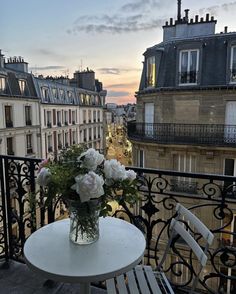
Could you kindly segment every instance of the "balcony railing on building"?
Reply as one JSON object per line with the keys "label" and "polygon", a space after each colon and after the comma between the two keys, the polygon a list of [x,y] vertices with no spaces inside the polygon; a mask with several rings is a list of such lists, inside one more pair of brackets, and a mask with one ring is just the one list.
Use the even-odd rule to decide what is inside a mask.
{"label": "balcony railing on building", "polygon": [[236,125],[212,124],[186,124],[164,123],[140,123],[134,122],[128,122],[128,136],[130,139],[150,141],[154,141],[158,143],[169,144],[188,144],[203,145],[226,146],[236,146]]}
{"label": "balcony railing on building", "polygon": [[[170,222],[175,213],[175,206],[178,201],[186,206],[200,218],[211,230],[215,234],[214,244],[208,249],[209,261],[198,284],[198,293],[236,293],[236,234],[235,230],[236,218],[236,177],[191,173],[186,173],[164,170],[133,168],[138,174],[138,188],[140,192],[140,200],[134,207],[127,207],[124,202],[115,212],[113,216],[122,218],[132,222],[144,232],[147,243],[145,257],[145,263],[153,265],[158,264],[168,239]],[[48,223],[67,215],[66,208],[60,197],[45,209],[45,198],[42,190],[37,185],[35,180],[41,159],[37,159],[8,156],[0,156],[0,186],[1,190],[0,205],[0,224],[1,228],[0,249],[0,259],[7,262],[11,259],[23,262],[23,248],[26,238],[34,231]],[[164,268],[177,293],[187,293],[188,288],[191,284],[192,278],[195,273],[194,269],[196,262],[189,248],[184,246],[180,239],[174,243],[175,252],[169,256],[169,262]],[[191,263],[189,267],[186,263],[186,259]]]}

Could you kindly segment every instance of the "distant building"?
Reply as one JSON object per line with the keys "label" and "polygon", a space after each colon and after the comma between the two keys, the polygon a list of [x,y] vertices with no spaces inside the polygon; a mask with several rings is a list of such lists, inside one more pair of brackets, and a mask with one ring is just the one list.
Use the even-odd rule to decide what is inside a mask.
{"label": "distant building", "polygon": [[30,156],[46,158],[51,154],[58,154],[60,150],[74,144],[84,143],[88,146],[103,151],[105,144],[103,120],[103,109],[105,102],[106,92],[102,87],[102,83],[95,79],[95,73],[90,70],[75,73],[73,80],[66,77],[55,78],[51,77],[43,78],[42,76],[36,77],[28,73],[28,64],[20,57],[9,58],[6,63],[4,57],[0,52],[0,109],[3,118],[0,122],[0,154],[4,154],[20,156]]}
{"label": "distant building", "polygon": [[41,157],[41,147],[40,134],[41,130],[40,121],[40,102],[35,89],[32,75],[28,73],[28,64],[20,57],[9,58],[6,63],[0,50],[0,154],[20,156]]}

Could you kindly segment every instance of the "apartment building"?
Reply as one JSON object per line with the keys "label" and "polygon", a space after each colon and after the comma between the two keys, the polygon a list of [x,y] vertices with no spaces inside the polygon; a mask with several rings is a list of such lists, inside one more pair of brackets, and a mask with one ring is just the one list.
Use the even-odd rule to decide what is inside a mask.
{"label": "apartment building", "polygon": [[69,146],[82,143],[104,152],[105,140],[103,124],[103,107],[105,103],[106,91],[103,90],[102,83],[95,79],[95,74],[92,70],[76,71],[72,80],[67,77],[36,77],[28,72],[28,64],[20,57],[9,58],[6,63],[4,56],[0,53],[0,111],[2,114],[0,120],[0,154],[20,156],[28,156],[40,158],[45,158],[59,154],[60,150]]}
{"label": "apartment building", "polygon": [[136,122],[129,124],[129,137],[133,144],[134,163],[138,166],[157,168],[189,172],[198,172],[219,174],[236,175],[236,85],[236,33],[228,33],[226,27],[222,33],[216,34],[215,29],[216,20],[207,14],[205,19],[196,15],[195,20],[188,18],[188,8],[183,18],[179,15],[177,20],[170,19],[163,27],[163,41],[147,49],[144,54],[144,64],[139,89],[136,94],[137,100],[137,111]]}
{"label": "apartment building", "polygon": [[82,72],[76,72],[75,75],[87,75],[94,83],[93,89],[87,89],[85,82],[81,82],[76,86],[73,80],[72,81],[68,78],[54,78],[50,77],[46,78],[39,77],[34,79],[38,96],[41,97],[40,113],[41,119],[41,144],[43,158],[47,158],[51,154],[58,154],[61,149],[76,144],[84,143],[88,146],[102,151],[104,149],[103,134],[103,109],[106,93],[102,88],[97,91],[95,85],[94,72],[90,71],[90,76],[87,71]]}
{"label": "apartment building", "polygon": [[41,157],[40,142],[40,119],[39,112],[40,106],[38,97],[34,85],[32,75],[28,73],[28,64],[20,57],[9,58],[6,63],[0,50],[0,154],[20,156]]}
{"label": "apartment building", "polygon": [[[194,19],[189,17],[189,9],[186,9],[184,17],[181,16],[181,1],[178,0],[177,20],[170,19],[163,27],[163,41],[147,49],[144,53],[143,69],[140,82],[140,87],[136,93],[137,103],[136,121],[128,123],[128,138],[132,142],[134,166],[194,173],[203,173],[236,176],[236,32],[228,32],[227,26],[220,34],[215,32],[216,19],[208,14],[203,18],[196,15]],[[189,178],[170,176],[168,180],[168,189],[180,195],[188,195],[188,199],[183,198],[182,203],[188,207],[196,205],[204,205],[204,199],[197,198],[198,192],[204,185],[204,180],[195,181],[194,178]],[[235,233],[236,215],[236,209],[235,204],[231,204],[232,213],[225,212],[223,219],[213,217],[215,213],[213,206],[208,208],[208,213],[204,213],[204,209],[199,209],[199,217],[209,228],[224,227],[226,232]],[[216,265],[217,271],[221,273],[221,281],[212,281],[212,288],[217,289],[219,283],[225,284],[224,275],[235,276],[236,272],[233,265],[229,270],[221,260]],[[213,245],[216,252],[219,245],[235,249],[235,237],[226,233],[222,233]],[[235,197],[235,187],[230,183],[219,182],[219,198],[224,193],[224,197]],[[233,279],[222,287],[226,289],[235,289],[235,283]],[[217,188],[212,186],[208,192],[217,193]],[[181,277],[187,277],[189,273],[185,270]],[[158,206],[159,217],[163,217],[162,212]],[[174,261],[175,257],[170,255],[170,260]],[[158,203],[162,196],[158,195]],[[168,240],[162,239],[163,244]],[[211,272],[210,266],[206,269]]]}

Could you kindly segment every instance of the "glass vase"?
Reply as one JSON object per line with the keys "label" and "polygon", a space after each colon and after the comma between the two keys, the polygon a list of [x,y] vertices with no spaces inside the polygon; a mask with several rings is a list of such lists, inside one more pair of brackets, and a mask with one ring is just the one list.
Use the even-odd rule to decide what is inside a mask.
{"label": "glass vase", "polygon": [[70,230],[69,237],[72,242],[76,244],[83,245],[90,244],[98,240],[99,236],[99,222],[100,204],[98,200],[91,200],[86,202],[81,203],[77,201],[72,201],[69,203],[70,223]]}

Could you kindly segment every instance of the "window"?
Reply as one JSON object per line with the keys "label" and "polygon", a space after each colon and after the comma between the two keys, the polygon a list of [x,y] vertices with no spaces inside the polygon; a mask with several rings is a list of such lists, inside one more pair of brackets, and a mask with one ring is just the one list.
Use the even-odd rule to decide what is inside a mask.
{"label": "window", "polygon": [[74,111],[72,111],[72,124],[75,124],[76,122],[76,112]]}
{"label": "window", "polygon": [[197,82],[197,78],[199,63],[199,50],[183,50],[185,51],[180,51],[179,71],[179,84],[196,84]]}
{"label": "window", "polygon": [[68,125],[68,112],[66,111],[64,111],[64,124],[67,125]]}
{"label": "window", "polygon": [[1,77],[0,75],[0,93],[6,93],[6,78],[5,77]]}
{"label": "window", "polygon": [[47,111],[47,127],[51,128],[52,124],[51,126],[51,111]]}
{"label": "window", "polygon": [[83,132],[84,138],[84,142],[88,141],[87,140],[87,131],[88,130],[84,129],[84,134]]}
{"label": "window", "polygon": [[62,149],[62,134],[60,134],[62,133],[58,134],[58,149]]}
{"label": "window", "polygon": [[76,131],[73,131],[72,134],[72,143],[75,144],[76,144]]}
{"label": "window", "polygon": [[91,123],[91,110],[88,110],[88,115],[89,123]]}
{"label": "window", "polygon": [[12,106],[5,106],[5,118],[6,128],[10,128],[13,127],[12,112]]}
{"label": "window", "polygon": [[97,115],[98,122],[100,122],[100,110],[99,112],[98,110]]}
{"label": "window", "polygon": [[138,162],[138,166],[142,168],[144,168],[144,150],[139,150]]}
{"label": "window", "polygon": [[7,140],[7,155],[14,155],[13,142],[13,137],[8,137]]}
{"label": "window", "polygon": [[21,94],[24,95],[26,92],[26,81],[24,80],[19,79],[18,82]]}
{"label": "window", "polygon": [[65,91],[62,89],[60,89],[60,97],[63,99],[65,99]]}
{"label": "window", "polygon": [[94,127],[94,139],[96,139],[96,127]]}
{"label": "window", "polygon": [[[174,170],[181,172],[191,173],[195,173],[196,171],[196,163],[197,159],[195,155],[190,154],[186,154],[182,153],[184,154],[174,154],[173,159],[173,166]],[[197,184],[196,180],[190,177],[186,177],[180,176],[182,177],[173,177],[171,180],[171,187],[172,191],[189,193],[193,194],[197,194]]]}
{"label": "window", "polygon": [[83,110],[83,123],[86,123],[86,110]]}
{"label": "window", "polygon": [[61,126],[61,111],[57,111],[57,125],[60,126]]}
{"label": "window", "polygon": [[147,67],[146,73],[147,87],[155,87],[156,71],[155,61],[155,57],[153,56],[148,58],[147,59],[146,65]]}
{"label": "window", "polygon": [[68,133],[65,133],[65,147],[68,147],[69,143],[68,142]]}
{"label": "window", "polygon": [[56,88],[52,88],[52,93],[54,98],[57,99],[58,99],[58,92]]}
{"label": "window", "polygon": [[52,135],[49,135],[48,138],[48,152],[52,152],[53,151],[52,146]]}
{"label": "window", "polygon": [[32,144],[32,134],[27,134],[26,137],[26,152],[27,154],[31,154],[33,153]]}
{"label": "window", "polygon": [[94,110],[93,113],[93,121],[96,122],[96,110]]}
{"label": "window", "polygon": [[41,88],[42,94],[42,96],[45,101],[49,101],[49,89],[45,87],[43,87]]}
{"label": "window", "polygon": [[25,122],[27,126],[32,125],[31,116],[31,106],[25,106]]}
{"label": "window", "polygon": [[235,83],[236,83],[236,46],[233,46],[231,49],[231,54],[230,69],[230,74],[231,72],[230,78],[230,82]]}
{"label": "window", "polygon": [[93,140],[92,139],[92,128],[89,128],[89,141]]}

